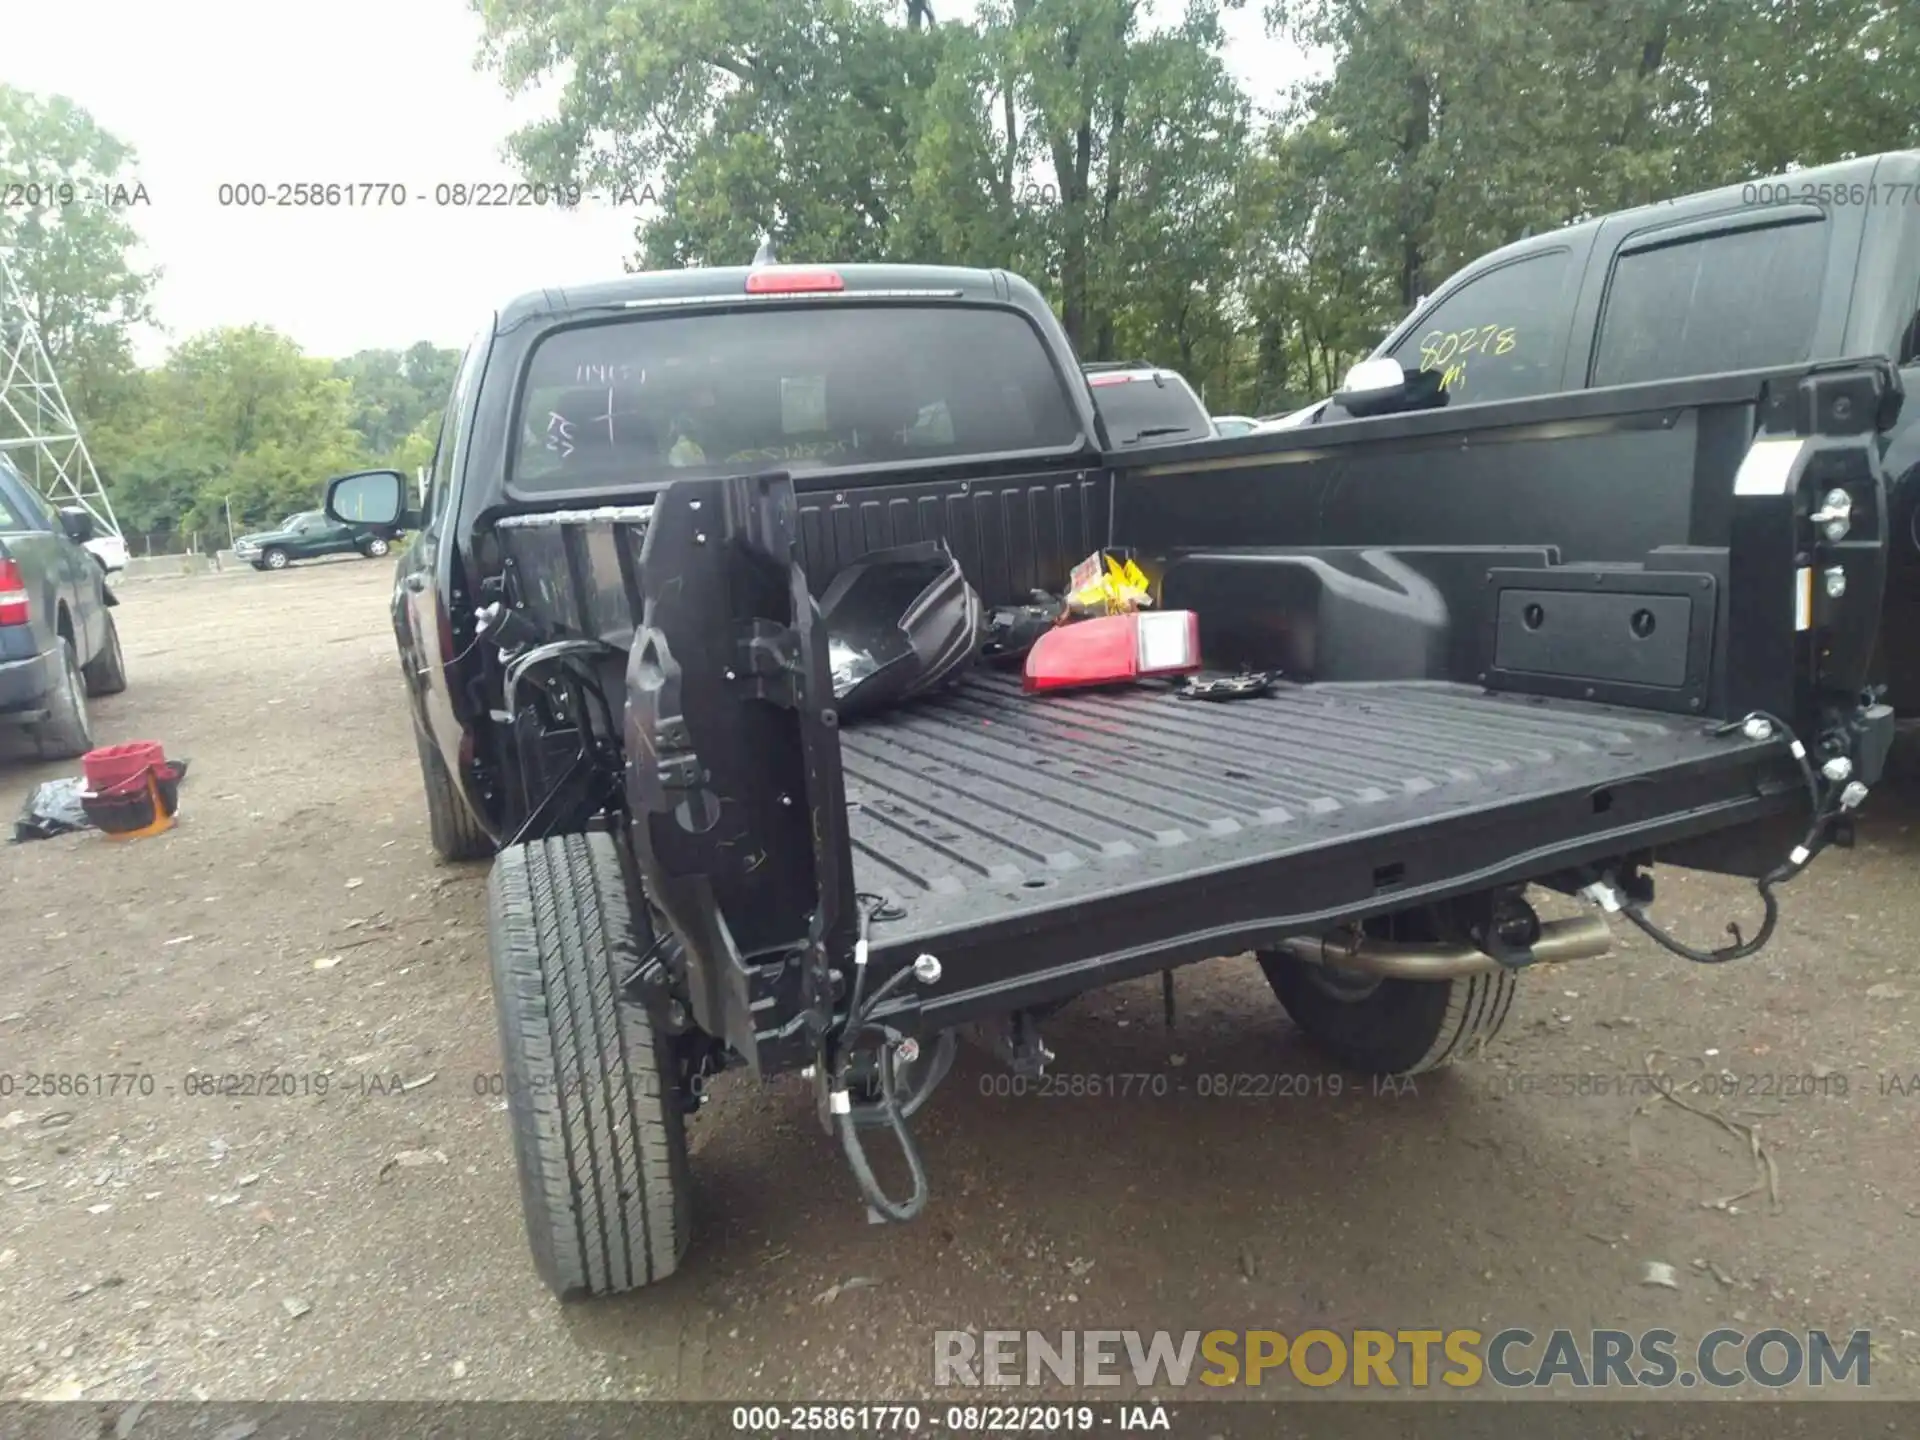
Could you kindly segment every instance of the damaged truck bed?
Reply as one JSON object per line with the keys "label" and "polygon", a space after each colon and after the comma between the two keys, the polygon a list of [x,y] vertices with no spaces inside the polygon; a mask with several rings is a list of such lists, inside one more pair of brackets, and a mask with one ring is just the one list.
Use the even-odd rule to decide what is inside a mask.
{"label": "damaged truck bed", "polygon": [[[1881,357],[1421,411],[1166,447],[1116,445],[1100,421],[1071,343],[1038,290],[1007,273],[924,266],[763,266],[645,274],[523,297],[492,317],[462,362],[416,541],[402,558],[393,609],[435,847],[449,860],[491,854],[489,952],[522,1198],[535,1265],[561,1296],[627,1291],[670,1275],[687,1249],[694,1195],[685,1127],[720,1072],[805,1073],[869,1216],[910,1221],[932,1193],[911,1124],[948,1072],[963,1032],[1029,1078],[1053,1061],[1039,1028],[1078,993],[1133,978],[1184,965],[1251,949],[1284,1014],[1338,1064],[1371,1075],[1416,1075],[1472,1054],[1499,1030],[1529,969],[1605,954],[1616,922],[1739,985],[1739,966],[1774,934],[1783,886],[1850,830],[1893,734],[1874,659],[1890,545],[1883,441],[1903,403],[1899,371]],[[1279,678],[1231,699],[1189,697],[1166,681],[1030,692],[996,661],[981,611],[1011,619],[1101,550],[1126,551],[1156,612],[1184,612],[1182,665],[1127,663],[1064,674],[1081,684],[1136,670]],[[937,561],[967,626],[907,655],[927,670],[864,716],[846,677],[877,654],[833,620],[871,556],[908,553]],[[1730,939],[1662,928],[1651,871],[1667,862],[1753,879]],[[329,514],[407,524],[410,480],[388,470],[332,480]],[[1593,902],[1579,917],[1545,921],[1528,900],[1533,885]],[[883,1130],[908,1176],[882,1184],[865,1148]]]}
{"label": "damaged truck bed", "polygon": [[[1022,694],[1016,677],[975,675],[946,695],[844,728],[841,741],[856,884],[904,912],[874,926],[875,961],[934,950],[969,996],[966,1010],[995,1008],[994,983],[1054,981],[1071,994],[1081,965],[1132,952],[1132,974],[1327,927],[1360,905],[1417,903],[1443,890],[1504,884],[1616,851],[1740,823],[1779,801],[1773,746],[1698,720],[1430,682],[1280,686],[1270,695],[1222,704],[1193,703],[1160,686],[1041,700]],[[937,1027],[957,1008],[928,1002],[921,1019]],[[1208,923],[1195,931],[1193,905],[1204,904]]]}
{"label": "damaged truck bed", "polygon": [[[1260,698],[1196,702],[1152,682],[1109,693],[1031,694],[988,668],[882,716],[838,723],[813,594],[851,555],[943,535],[963,560],[1071,551],[1077,493],[1027,477],[960,482],[966,497],[802,488],[785,474],[681,481],[654,495],[646,527],[580,577],[581,613],[616,613],[606,587],[632,585],[645,618],[631,642],[626,737],[636,856],[649,896],[684,945],[694,1013],[763,1071],[802,1065],[848,977],[824,957],[858,945],[875,985],[900,980],[872,1016],[914,1035],[1056,1003],[1090,987],[1248,948],[1261,952],[1472,898],[1480,950],[1528,883],[1587,893],[1641,923],[1655,857],[1758,878],[1789,873],[1846,823],[1839,790],[1853,773],[1875,776],[1891,720],[1867,691],[1868,606],[1885,568],[1871,423],[1898,380],[1873,363],[1823,374],[1726,377],[1375,421],[1350,447],[1339,426],[1304,441],[1263,435],[1139,456],[1112,471],[1098,543],[1133,547],[1156,574],[1159,605],[1196,611],[1208,668],[1276,670],[1291,678]],[[1658,460],[1673,490],[1640,517],[1644,562],[1562,564],[1559,537],[1625,503]],[[1809,522],[1827,492],[1855,495],[1852,528],[1836,541]],[[1430,487],[1450,464],[1448,508],[1435,509]]]}

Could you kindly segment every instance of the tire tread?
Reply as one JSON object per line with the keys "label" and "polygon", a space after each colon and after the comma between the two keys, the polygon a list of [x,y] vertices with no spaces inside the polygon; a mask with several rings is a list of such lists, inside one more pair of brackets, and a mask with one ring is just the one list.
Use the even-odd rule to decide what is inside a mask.
{"label": "tire tread", "polygon": [[1330,1000],[1305,972],[1311,964],[1283,951],[1255,953],[1273,990],[1294,1022],[1314,1041],[1340,1061],[1375,1074],[1405,1077],[1437,1070],[1468,1056],[1476,1046],[1492,1040],[1506,1023],[1517,990],[1517,974],[1504,970],[1436,981],[1387,980],[1365,998],[1349,1002]]}
{"label": "tire tread", "polygon": [[664,1068],[666,1049],[644,1009],[619,999],[617,986],[642,953],[616,844],[608,834],[592,833],[555,837],[507,848],[496,860],[488,888],[495,989],[528,1234],[542,1276],[561,1297],[620,1293],[655,1283],[674,1272],[685,1253],[692,1216],[684,1121]]}
{"label": "tire tread", "polygon": [[[38,753],[43,759],[77,759],[93,747],[91,716],[84,713],[84,702],[72,700],[63,684],[60,694],[49,697],[46,717],[36,723],[32,732]],[[84,671],[79,667],[76,647],[69,637],[63,633],[58,640],[64,650],[66,662],[72,665],[82,692],[86,690]]]}
{"label": "tire tread", "polygon": [[105,613],[108,629],[107,643],[93,660],[81,668],[87,694],[91,697],[108,696],[124,692],[127,687],[124,658],[112,612]]}
{"label": "tire tread", "polygon": [[493,853],[495,846],[492,838],[478,822],[454,790],[453,781],[437,751],[415,728],[415,740],[428,812],[431,843],[436,853],[449,862],[459,862],[484,858]]}

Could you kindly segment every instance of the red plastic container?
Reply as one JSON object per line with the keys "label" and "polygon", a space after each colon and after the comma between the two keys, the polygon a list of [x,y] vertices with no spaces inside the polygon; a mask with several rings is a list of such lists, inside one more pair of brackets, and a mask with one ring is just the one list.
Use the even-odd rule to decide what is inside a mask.
{"label": "red plastic container", "polygon": [[87,790],[98,796],[105,797],[146,788],[149,773],[162,771],[166,765],[163,747],[159,742],[135,741],[122,744],[94,749],[81,757]]}

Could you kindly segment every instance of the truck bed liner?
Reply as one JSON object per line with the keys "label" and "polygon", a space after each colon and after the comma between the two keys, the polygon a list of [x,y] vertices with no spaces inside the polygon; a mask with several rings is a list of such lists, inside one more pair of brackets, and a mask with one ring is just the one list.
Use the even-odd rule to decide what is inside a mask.
{"label": "truck bed liner", "polygon": [[941,697],[843,728],[842,747],[858,887],[904,907],[905,917],[876,928],[876,944],[903,945],[1032,915],[1096,895],[1186,880],[1479,809],[1496,809],[1569,791],[1591,795],[1588,815],[1613,808],[1609,787],[1680,767],[1750,762],[1767,745],[1709,734],[1704,722],[1589,704],[1490,694],[1474,687],[1428,682],[1279,686],[1267,697],[1223,703],[1186,702],[1159,685],[1033,699],[1022,694],[1016,676],[976,673]]}

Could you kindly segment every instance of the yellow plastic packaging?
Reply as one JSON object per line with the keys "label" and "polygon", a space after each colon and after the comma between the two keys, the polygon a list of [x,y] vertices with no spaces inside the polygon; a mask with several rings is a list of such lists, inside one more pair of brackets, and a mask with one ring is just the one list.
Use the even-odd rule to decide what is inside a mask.
{"label": "yellow plastic packaging", "polygon": [[1080,614],[1123,614],[1150,607],[1152,603],[1150,580],[1128,553],[1102,550],[1076,565],[1070,575],[1067,599],[1070,610]]}

